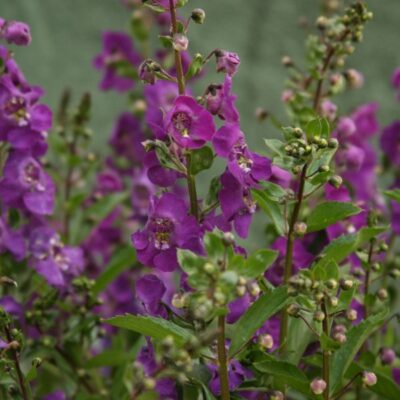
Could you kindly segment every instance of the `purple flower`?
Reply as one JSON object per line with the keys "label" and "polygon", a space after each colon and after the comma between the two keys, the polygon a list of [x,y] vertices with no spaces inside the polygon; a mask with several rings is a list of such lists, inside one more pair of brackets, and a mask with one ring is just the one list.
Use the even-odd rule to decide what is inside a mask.
{"label": "purple flower", "polygon": [[225,75],[224,85],[210,85],[206,97],[206,107],[211,114],[220,116],[219,117],[223,120],[230,123],[235,123],[239,122],[239,114],[235,106],[235,102],[237,97],[236,95],[231,94],[232,84],[232,77],[229,75]]}
{"label": "purple flower", "polygon": [[179,96],[174,102],[173,107],[167,113],[164,119],[164,129],[174,140],[178,144],[182,147],[188,149],[194,149],[202,147],[207,141],[211,140],[215,132],[215,127],[212,115],[204,108],[197,103],[192,97],[186,96]]}
{"label": "purple flower", "polygon": [[328,100],[324,100],[321,104],[321,116],[326,118],[330,121],[334,121],[336,117],[337,111],[337,106],[332,102]]}
{"label": "purple flower", "polygon": [[251,223],[252,217],[256,210],[256,204],[253,200],[249,188],[241,184],[229,171],[226,171],[221,177],[221,181],[222,187],[219,193],[219,199],[223,215],[228,222],[233,222],[236,231],[241,238],[247,238],[249,227]]}
{"label": "purple flower", "polygon": [[400,368],[396,368],[398,367],[392,369],[392,375],[393,379],[397,385],[400,385]]}
{"label": "purple flower", "polygon": [[39,163],[33,158],[22,153],[16,152],[12,152],[7,160],[4,170],[4,175],[0,182],[0,195],[4,203],[14,207],[25,208],[33,214],[44,215],[48,215],[53,212],[55,187],[51,177],[44,171]]}
{"label": "purple flower", "polygon": [[30,29],[28,25],[22,22],[16,21],[6,21],[0,18],[0,37],[6,40],[9,44],[13,44],[21,46],[26,46],[30,44],[32,38],[31,37]]}
{"label": "purple flower", "polygon": [[15,258],[18,261],[22,260],[25,256],[26,249],[25,242],[23,236],[20,231],[15,231],[8,226],[7,225],[3,218],[0,218],[0,254],[4,253],[5,251],[9,251]]}
{"label": "purple flower", "polygon": [[163,167],[160,163],[157,156],[155,151],[151,151],[146,154],[144,161],[144,165],[147,171],[147,176],[151,183],[158,186],[165,187],[169,187],[175,184],[176,181],[180,174],[177,171]]}
{"label": "purple flower", "polygon": [[139,55],[134,50],[130,36],[122,32],[103,32],[103,52],[95,57],[93,64],[96,69],[103,71],[103,78],[100,84],[100,89],[105,90],[115,89],[120,92],[128,91],[133,88],[134,84],[132,78],[123,76],[119,74],[118,67],[137,68],[141,60]]}
{"label": "purple flower", "polygon": [[164,284],[157,276],[152,274],[149,274],[142,277],[136,281],[136,294],[139,299],[143,304],[145,309],[149,314],[154,315],[166,316],[166,311],[161,303],[163,297],[166,291],[166,288]]}
{"label": "purple flower", "polygon": [[356,125],[352,118],[348,117],[341,117],[339,121],[336,128],[337,132],[337,137],[341,140],[345,140],[352,136],[356,131],[357,129]]}
{"label": "purple flower", "polygon": [[227,322],[230,324],[234,324],[242,315],[247,310],[251,303],[250,295],[247,292],[244,296],[240,297],[233,301],[228,304],[229,312],[228,316],[227,317]]}
{"label": "purple flower", "polygon": [[288,188],[290,187],[291,179],[291,173],[275,165],[271,165],[271,175],[269,179],[269,181],[278,185],[284,188]]}
{"label": "purple flower", "polygon": [[226,124],[218,130],[213,139],[213,145],[217,155],[228,160],[228,169],[237,180],[244,186],[253,187],[257,186],[258,182],[264,180],[268,180],[271,175],[271,162],[268,158],[260,156],[256,153],[250,152],[245,141],[244,135],[237,124]]}
{"label": "purple flower", "polygon": [[144,140],[144,135],[139,122],[132,114],[127,112],[120,115],[113,129],[109,143],[117,154],[126,158],[133,163],[142,163],[145,153],[142,143]]}
{"label": "purple flower", "polygon": [[374,134],[379,130],[379,126],[376,114],[378,107],[378,103],[369,103],[359,107],[355,110],[351,116],[356,126],[356,135],[364,139]]}
{"label": "purple flower", "polygon": [[132,181],[131,202],[132,205],[134,218],[137,218],[141,219],[146,217],[149,207],[150,202],[150,198],[155,195],[156,189],[153,183],[149,179],[146,173],[140,170],[135,170]]}
{"label": "purple flower", "polygon": [[[252,378],[252,372],[242,366],[239,361],[233,359],[229,362],[228,367],[229,386],[229,390],[232,391],[238,387],[247,379]],[[208,366],[209,370],[211,371],[212,375],[209,385],[210,389],[215,395],[219,395],[221,393],[220,382],[218,371],[218,367],[213,364]]]}
{"label": "purple flower", "polygon": [[66,400],[66,397],[65,393],[60,390],[58,390],[56,391],[51,393],[47,395],[42,399],[44,400]]}
{"label": "purple flower", "polygon": [[154,267],[162,271],[171,271],[178,267],[177,254],[177,248],[187,249],[200,254],[204,254],[201,236],[201,229],[197,222],[193,216],[188,216],[188,210],[186,204],[179,196],[169,193],[164,193],[160,198],[154,197],[150,201],[149,217],[144,229],[137,232],[132,235],[133,244],[137,251],[138,260],[143,264],[150,267]]}
{"label": "purple flower", "polygon": [[41,275],[52,285],[59,287],[65,286],[68,279],[77,275],[83,270],[83,253],[81,249],[77,247],[64,246],[61,242],[58,234],[50,228],[46,227],[39,227],[32,231],[30,237],[30,244],[29,248],[32,256],[33,266],[37,272]]}
{"label": "purple flower", "polygon": [[390,161],[394,166],[400,166],[400,120],[398,120],[384,128],[380,141],[381,147],[383,151]]}
{"label": "purple flower", "polygon": [[240,63],[240,58],[236,53],[223,50],[216,50],[215,52],[217,63],[216,68],[217,72],[222,72],[226,73],[232,77],[237,71],[239,67]]}

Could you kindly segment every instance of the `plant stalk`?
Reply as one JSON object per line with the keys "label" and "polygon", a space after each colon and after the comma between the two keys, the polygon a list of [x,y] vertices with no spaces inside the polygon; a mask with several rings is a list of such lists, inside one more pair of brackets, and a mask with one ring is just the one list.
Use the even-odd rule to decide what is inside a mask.
{"label": "plant stalk", "polygon": [[218,357],[219,375],[221,390],[221,400],[230,400],[229,381],[228,371],[226,350],[225,345],[225,316],[220,316],[218,319],[218,324],[219,330],[217,348],[218,346]]}
{"label": "plant stalk", "polygon": [[[329,350],[323,350],[323,379],[326,383],[326,388],[323,394],[323,396],[324,400],[329,400],[330,396],[329,397],[330,391],[330,371],[329,367],[330,357]],[[325,299],[324,299],[321,304],[322,310],[325,315],[325,317],[323,321],[323,330],[324,334],[328,337],[330,337],[329,318],[327,309]]]}

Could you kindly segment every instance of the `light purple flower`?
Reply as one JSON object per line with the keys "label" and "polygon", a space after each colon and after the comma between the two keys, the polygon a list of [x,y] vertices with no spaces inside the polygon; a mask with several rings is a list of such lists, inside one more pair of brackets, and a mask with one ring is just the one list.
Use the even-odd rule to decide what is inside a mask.
{"label": "light purple flower", "polygon": [[138,260],[143,264],[150,267],[154,267],[162,271],[171,271],[178,267],[177,254],[177,248],[187,249],[199,254],[204,254],[200,227],[194,217],[188,215],[188,210],[186,204],[179,196],[169,193],[164,193],[160,198],[154,197],[151,199],[148,220],[143,230],[138,231],[132,235],[133,244],[137,251]]}
{"label": "light purple flower", "polygon": [[0,221],[0,254],[5,253],[3,252],[9,251],[15,258],[18,261],[22,260],[25,256],[26,251],[26,247],[24,239],[22,233],[19,231],[14,230],[6,224],[5,220],[1,216]]}
{"label": "light purple flower", "polygon": [[58,234],[50,228],[46,227],[38,227],[31,232],[29,249],[32,256],[32,261],[34,269],[48,281],[52,285],[59,287],[64,287],[69,279],[77,275],[82,271],[84,262],[82,250],[78,247],[72,247],[63,245]]}
{"label": "light purple flower", "polygon": [[207,141],[211,140],[215,132],[215,127],[212,115],[203,107],[196,102],[192,97],[186,96],[179,96],[174,102],[173,106],[167,113],[164,119],[164,128],[168,135],[172,137],[174,141],[182,147],[188,149],[192,149],[201,148]]}
{"label": "light purple flower", "polygon": [[96,69],[103,71],[103,76],[99,89],[106,90],[114,89],[120,92],[128,91],[134,87],[134,81],[131,77],[121,76],[118,71],[118,66],[123,64],[127,67],[131,67],[136,70],[141,61],[141,59],[133,47],[131,39],[129,35],[122,32],[103,32],[103,51],[95,57],[93,64]]}
{"label": "light purple flower", "polygon": [[21,46],[26,46],[30,44],[32,37],[31,39],[30,27],[25,23],[17,21],[6,21],[0,18],[0,37],[6,40],[9,44],[13,44]]}
{"label": "light purple flower", "polygon": [[217,72],[222,72],[226,73],[232,77],[237,71],[239,67],[240,63],[240,58],[236,53],[223,50],[216,50],[215,52],[217,63],[216,68]]}
{"label": "light purple flower", "polygon": [[210,85],[206,97],[206,107],[210,113],[214,115],[218,115],[221,119],[229,123],[235,123],[239,122],[240,117],[238,112],[235,106],[235,103],[237,96],[231,93],[232,85],[232,78],[228,73],[225,77],[223,85]]}
{"label": "light purple flower", "polygon": [[53,212],[55,187],[51,177],[45,172],[40,164],[33,158],[22,153],[12,152],[7,160],[4,170],[4,175],[0,182],[0,195],[4,203],[14,207],[25,208],[33,214],[44,215],[48,215]]}
{"label": "light purple flower", "polygon": [[155,185],[163,187],[169,187],[175,184],[176,180],[180,175],[177,171],[163,167],[160,163],[157,156],[155,150],[149,152],[145,155],[144,162],[144,167],[146,168],[148,179]]}
{"label": "light purple flower", "polygon": [[377,119],[376,113],[379,107],[377,103],[369,103],[363,105],[359,107],[353,112],[351,116],[356,126],[356,133],[358,137],[364,139],[377,133],[379,129],[379,125]]}
{"label": "light purple flower", "polygon": [[139,299],[143,304],[145,309],[150,315],[161,316],[167,317],[166,309],[161,304],[162,299],[166,291],[166,288],[164,284],[156,275],[152,274],[148,274],[143,276],[136,281],[136,294]]}

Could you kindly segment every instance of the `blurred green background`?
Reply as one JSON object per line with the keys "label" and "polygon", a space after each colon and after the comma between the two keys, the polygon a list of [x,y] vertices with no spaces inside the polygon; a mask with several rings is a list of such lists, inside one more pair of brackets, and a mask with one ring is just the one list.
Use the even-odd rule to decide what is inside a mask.
{"label": "blurred green background", "polygon": [[[262,137],[275,135],[272,125],[261,125],[254,120],[254,111],[257,106],[265,107],[283,118],[283,109],[279,99],[287,73],[280,62],[282,56],[287,54],[296,60],[302,61],[306,32],[299,28],[298,19],[303,16],[312,24],[321,9],[322,0],[192,0],[183,13],[189,13],[192,7],[203,7],[208,15],[204,26],[193,25],[190,36],[192,52],[206,53],[217,47],[239,52],[242,63],[239,72],[236,76],[234,89],[239,95],[238,104],[242,117],[242,125],[250,143],[253,147],[260,145]],[[128,29],[129,11],[121,5],[121,0],[1,0],[0,15],[7,19],[24,20],[32,26],[33,42],[29,48],[15,48],[16,56],[30,82],[43,86],[47,93],[45,101],[54,108],[63,89],[68,85],[77,97],[84,91],[95,92],[92,125],[96,133],[95,142],[97,149],[102,150],[116,116],[125,107],[126,99],[112,92],[102,93],[96,90],[100,75],[91,66],[91,60],[101,47],[101,31],[106,30]],[[366,83],[362,90],[349,92],[337,101],[343,112],[362,102],[377,101],[381,103],[380,118],[383,123],[395,117],[399,109],[389,85],[389,77],[394,68],[400,65],[399,38],[400,0],[371,0],[368,5],[376,17],[367,25],[364,41],[350,59],[349,65],[361,70],[365,75]]]}

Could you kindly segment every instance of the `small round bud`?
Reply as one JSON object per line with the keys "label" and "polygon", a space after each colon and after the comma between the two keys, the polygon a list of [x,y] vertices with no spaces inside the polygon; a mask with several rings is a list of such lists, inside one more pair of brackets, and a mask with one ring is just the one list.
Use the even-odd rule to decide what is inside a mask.
{"label": "small round bud", "polygon": [[326,389],[327,385],[325,381],[323,379],[319,378],[315,378],[310,384],[310,388],[313,393],[317,395],[319,395],[323,393]]}
{"label": "small round bud", "polygon": [[288,315],[293,316],[291,317],[295,317],[299,314],[300,310],[300,307],[298,305],[294,304],[290,304],[287,308],[286,310]]}
{"label": "small round bud", "polygon": [[144,387],[148,390],[153,390],[155,388],[156,384],[156,380],[153,378],[145,378],[143,381],[143,383]]}
{"label": "small round bud", "polygon": [[328,141],[326,139],[322,138],[321,138],[318,143],[318,146],[321,148],[326,148],[328,145]]}
{"label": "small round bud", "polygon": [[314,299],[318,302],[322,301],[324,298],[324,293],[319,291],[314,294]]}
{"label": "small round bud", "polygon": [[341,177],[338,175],[333,175],[329,180],[329,182],[333,187],[338,188],[342,185],[343,181],[342,177]]}
{"label": "small round bud", "polygon": [[320,171],[318,172],[329,172],[330,170],[330,169],[329,165],[323,165],[321,166],[320,166],[318,170]]}
{"label": "small round bud", "polygon": [[173,348],[174,344],[174,340],[173,336],[169,335],[162,340],[161,345],[164,351],[169,351]]}
{"label": "small round bud", "polygon": [[324,16],[319,16],[317,19],[316,24],[317,28],[321,30],[325,30],[327,28],[329,20]]}
{"label": "small round bud", "polygon": [[353,321],[357,320],[358,314],[356,310],[354,309],[350,309],[346,312],[346,316],[349,321]]}
{"label": "small round bud", "polygon": [[255,282],[253,282],[248,285],[248,291],[250,295],[255,297],[259,295],[261,291],[260,286]]}
{"label": "small round bud", "polygon": [[185,51],[188,49],[189,41],[186,35],[180,33],[176,33],[173,37],[172,43],[174,50],[178,51],[180,52]]}
{"label": "small round bud", "polygon": [[247,282],[247,279],[245,277],[241,276],[239,276],[238,281],[238,285],[243,286],[245,286]]}
{"label": "small round bud", "polygon": [[393,278],[398,278],[400,275],[400,270],[396,268],[392,269],[389,273],[389,275]]}
{"label": "small round bud", "polygon": [[37,357],[33,359],[32,362],[32,366],[36,368],[40,367],[41,363],[42,365],[43,360],[41,358]]}
{"label": "small round bud", "polygon": [[339,332],[333,334],[333,339],[339,343],[342,344],[346,342],[347,340],[346,334]]}
{"label": "small round bud", "polygon": [[297,222],[294,227],[294,231],[296,235],[301,237],[305,235],[307,231],[307,225],[303,222]]}
{"label": "small round bud", "polygon": [[329,279],[325,284],[327,288],[333,290],[337,289],[338,285],[338,282],[334,279]]}
{"label": "small round bud", "polygon": [[259,336],[258,341],[259,345],[263,348],[269,350],[271,350],[272,349],[274,345],[274,341],[272,336],[268,334],[264,334],[264,335]]}
{"label": "small round bud", "polygon": [[362,382],[363,382],[365,386],[372,386],[376,384],[377,383],[377,379],[376,375],[372,372],[370,372],[364,371],[362,377]]}
{"label": "small round bud", "polygon": [[279,391],[273,391],[270,395],[269,399],[272,400],[285,400],[285,397],[283,393]]}
{"label": "small round bud", "polygon": [[178,293],[175,293],[172,298],[172,300],[171,302],[173,307],[180,309],[184,308],[186,305],[186,296],[183,295]]}
{"label": "small round bud", "polygon": [[191,18],[195,23],[199,24],[203,24],[205,20],[206,15],[204,10],[200,8],[197,8],[193,10],[191,14]]}
{"label": "small round bud", "polygon": [[396,354],[393,349],[385,347],[380,349],[379,353],[382,364],[387,365],[392,365],[396,359]]}
{"label": "small round bud", "polygon": [[[301,138],[302,138],[304,134],[301,128],[297,127],[296,126],[293,130],[293,133],[295,137],[300,139]],[[304,144],[306,144],[306,142],[301,143]]]}
{"label": "small round bud", "polygon": [[211,274],[215,272],[216,271],[216,267],[211,263],[210,262],[206,262],[203,267],[204,271],[208,274]]}
{"label": "small round bud", "polygon": [[225,295],[220,291],[215,291],[214,295],[213,296],[216,302],[219,306],[225,305],[227,300]]}
{"label": "small round bud", "polygon": [[246,293],[246,286],[240,285],[239,284],[236,288],[236,292],[239,297],[243,297]]}
{"label": "small round bud", "polygon": [[291,154],[293,150],[292,146],[288,145],[287,144],[284,148],[285,153],[289,155]]}
{"label": "small round bud", "polygon": [[320,322],[324,321],[325,317],[326,317],[324,312],[320,310],[319,310],[315,312],[313,318],[315,321]]}
{"label": "small round bud", "polygon": [[364,78],[362,74],[358,71],[354,69],[348,69],[344,74],[345,77],[349,87],[352,89],[357,89],[362,87],[364,82]]}
{"label": "small round bud", "polygon": [[334,296],[332,296],[328,298],[329,302],[329,303],[331,307],[337,307],[339,302],[338,298]]}
{"label": "small round bud", "polygon": [[132,111],[136,116],[140,116],[144,114],[146,112],[147,106],[146,102],[142,99],[139,99],[135,101],[132,106]]}
{"label": "small round bud", "polygon": [[235,241],[235,239],[233,233],[229,232],[225,232],[222,237],[222,241],[225,246],[229,246],[234,245]]}
{"label": "small round bud", "polygon": [[350,279],[341,279],[340,282],[340,288],[343,290],[347,290],[351,289],[354,285],[354,282]]}
{"label": "small round bud", "polygon": [[290,57],[286,55],[287,56],[283,56],[281,60],[282,64],[286,67],[290,67],[293,66],[293,61]]}
{"label": "small round bud", "polygon": [[388,251],[389,247],[387,244],[388,243],[382,242],[381,243],[379,246],[379,250],[380,252],[384,252]]}
{"label": "small round bud", "polygon": [[389,295],[388,296],[388,291],[384,288],[382,288],[377,291],[377,298],[378,296],[379,300],[384,301],[388,299]]}
{"label": "small round bud", "polygon": [[260,107],[257,107],[255,111],[255,116],[258,121],[263,121],[267,118],[269,114],[268,111]]}
{"label": "small round bud", "polygon": [[[294,175],[298,175],[301,171],[302,170],[302,166],[300,165],[295,165],[292,169],[292,171]],[[298,153],[293,151],[292,155],[296,155],[294,154]]]}
{"label": "small round bud", "polygon": [[339,143],[337,139],[336,138],[332,138],[328,140],[328,147],[331,148],[337,148],[339,145]]}
{"label": "small round bud", "polygon": [[347,332],[347,328],[344,325],[340,324],[338,325],[337,325],[333,328],[333,332],[336,333],[345,333]]}
{"label": "small round bud", "polygon": [[371,265],[371,269],[375,272],[379,272],[381,270],[381,266],[380,263],[376,262]]}

